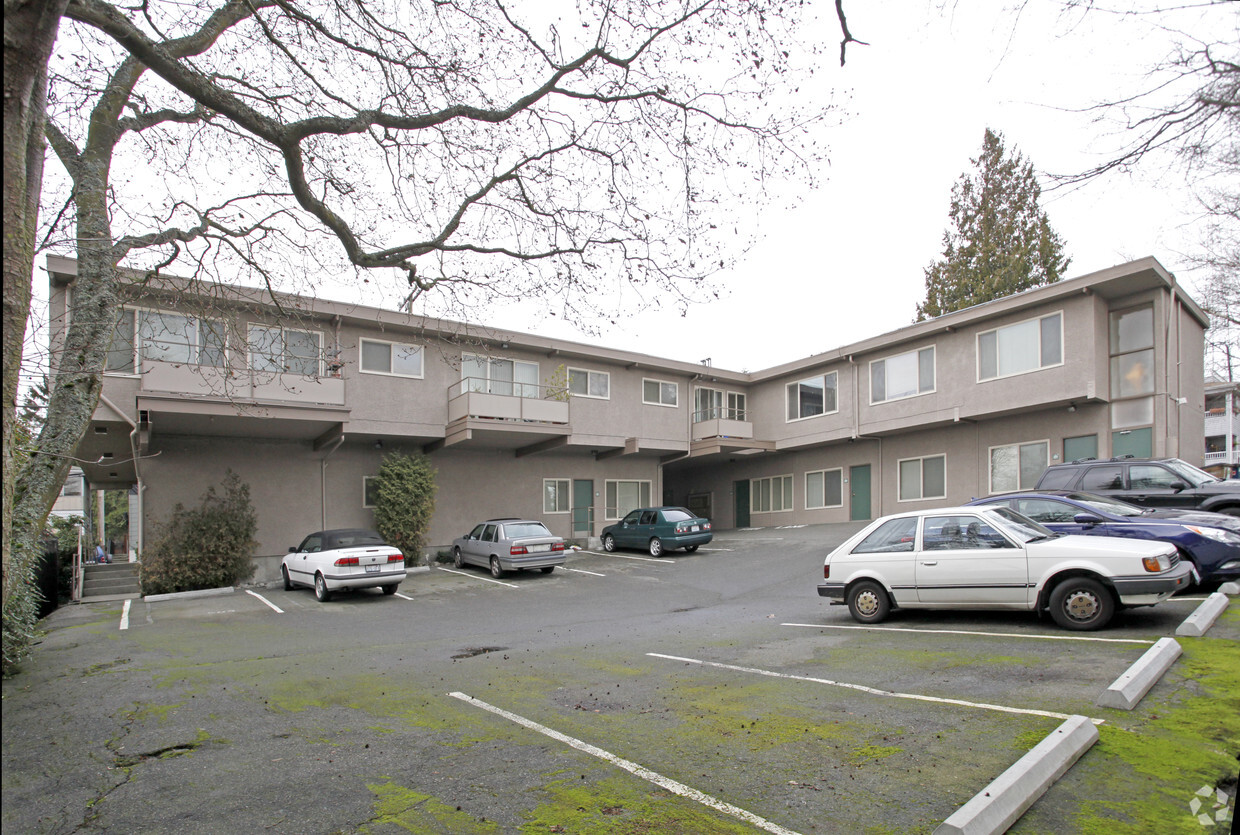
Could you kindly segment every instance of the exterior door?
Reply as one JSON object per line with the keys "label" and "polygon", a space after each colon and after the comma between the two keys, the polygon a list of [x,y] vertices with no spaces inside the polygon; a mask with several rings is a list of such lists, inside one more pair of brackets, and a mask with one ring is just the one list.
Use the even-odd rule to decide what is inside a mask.
{"label": "exterior door", "polygon": [[593,500],[594,492],[592,480],[574,480],[572,498],[572,536],[584,535],[588,536],[594,533],[593,526]]}
{"label": "exterior door", "polygon": [[850,497],[850,521],[862,521],[871,519],[871,470],[870,465],[851,466],[849,471]]}
{"label": "exterior door", "polygon": [[750,482],[746,480],[734,481],[735,523],[736,528],[744,528],[750,526]]}

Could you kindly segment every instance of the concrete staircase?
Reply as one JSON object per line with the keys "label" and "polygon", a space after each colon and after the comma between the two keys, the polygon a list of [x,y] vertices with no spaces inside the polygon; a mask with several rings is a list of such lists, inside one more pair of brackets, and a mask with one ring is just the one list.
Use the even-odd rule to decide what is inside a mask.
{"label": "concrete staircase", "polygon": [[140,564],[125,562],[110,564],[85,564],[84,569],[84,579],[81,602],[101,602],[130,599],[141,597],[141,590],[139,576]]}

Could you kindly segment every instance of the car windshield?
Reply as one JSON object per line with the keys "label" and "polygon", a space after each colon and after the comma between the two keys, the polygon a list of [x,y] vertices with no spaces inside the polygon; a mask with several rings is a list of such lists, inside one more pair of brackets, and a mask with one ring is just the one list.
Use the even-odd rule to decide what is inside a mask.
{"label": "car windshield", "polygon": [[1216,482],[1220,480],[1200,469],[1179,459],[1170,459],[1165,462],[1174,472],[1194,487],[1199,487],[1205,484]]}
{"label": "car windshield", "polygon": [[662,511],[665,522],[675,522],[684,521],[696,518],[692,513],[682,508],[667,508]]}
{"label": "car windshield", "polygon": [[1039,523],[1008,507],[996,506],[988,508],[989,513],[999,517],[1004,524],[1001,525],[1005,530],[1023,542],[1029,542],[1059,536]]}
{"label": "car windshield", "polygon": [[1149,512],[1149,510],[1118,500],[1089,493],[1071,493],[1065,497],[1103,512],[1124,517],[1139,517]]}
{"label": "car windshield", "polygon": [[504,526],[505,537],[509,539],[514,539],[530,537],[536,537],[551,536],[550,531],[542,523],[536,522],[521,522],[523,523],[509,524]]}

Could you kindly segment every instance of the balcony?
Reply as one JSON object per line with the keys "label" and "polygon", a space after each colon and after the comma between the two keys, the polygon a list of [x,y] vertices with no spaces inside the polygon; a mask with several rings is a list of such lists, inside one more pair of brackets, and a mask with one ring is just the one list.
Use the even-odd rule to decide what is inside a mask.
{"label": "balcony", "polygon": [[443,446],[452,446],[468,442],[470,446],[501,449],[538,450],[549,444],[564,444],[572,432],[569,425],[570,405],[566,390],[532,383],[474,378],[465,378],[448,388],[448,419]]}
{"label": "balcony", "polygon": [[743,410],[718,408],[695,412],[693,416],[692,437],[693,442],[711,439],[727,439],[750,440],[754,435],[753,424],[747,420],[747,413]]}
{"label": "balcony", "polygon": [[344,380],[338,377],[308,377],[298,374],[287,374],[154,361],[144,362],[141,378],[141,391],[145,393],[169,393],[198,398],[235,401],[266,401],[295,404],[341,406],[345,404]]}

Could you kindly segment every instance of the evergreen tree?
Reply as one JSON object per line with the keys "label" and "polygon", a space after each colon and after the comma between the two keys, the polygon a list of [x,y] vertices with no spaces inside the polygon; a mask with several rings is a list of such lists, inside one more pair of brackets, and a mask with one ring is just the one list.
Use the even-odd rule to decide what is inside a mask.
{"label": "evergreen tree", "polygon": [[1002,134],[986,129],[981,156],[972,160],[974,171],[965,173],[953,188],[950,212],[951,226],[944,234],[944,249],[941,257],[925,269],[926,300],[917,306],[917,322],[980,303],[1058,281],[1069,264],[1061,237],[1051,228],[1046,212],[1040,207],[1040,190],[1032,165],[1014,150],[1009,156],[1004,149]]}

